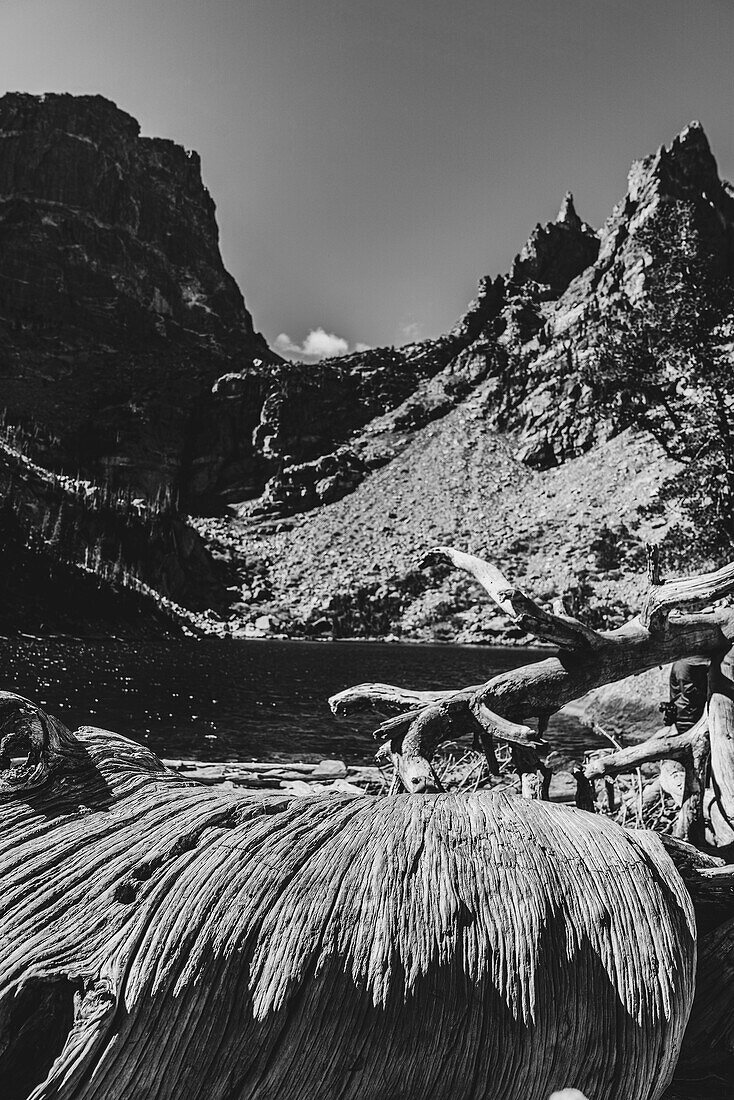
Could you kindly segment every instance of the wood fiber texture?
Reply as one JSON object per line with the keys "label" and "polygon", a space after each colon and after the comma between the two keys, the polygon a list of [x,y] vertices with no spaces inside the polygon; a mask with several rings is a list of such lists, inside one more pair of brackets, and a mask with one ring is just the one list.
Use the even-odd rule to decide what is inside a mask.
{"label": "wood fiber texture", "polygon": [[4,1100],[408,1100],[546,1100],[553,1089],[576,1087],[592,1100],[657,1100],[675,1067],[693,996],[696,951],[692,904],[682,881],[657,838],[567,807],[487,792],[377,798],[333,795],[294,800],[198,786],[165,769],[150,752],[118,735],[86,727],[64,741],[45,780],[29,787],[0,782],[0,1078]]}

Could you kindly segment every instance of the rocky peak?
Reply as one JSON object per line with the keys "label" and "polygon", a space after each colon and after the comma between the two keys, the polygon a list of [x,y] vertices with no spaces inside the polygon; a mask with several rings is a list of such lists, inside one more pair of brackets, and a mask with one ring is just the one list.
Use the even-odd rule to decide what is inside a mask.
{"label": "rocky peak", "polygon": [[556,297],[564,291],[571,281],[595,260],[599,249],[599,242],[596,232],[580,219],[575,209],[571,193],[567,191],[556,219],[543,226],[537,225],[513,263],[508,276],[508,283],[518,287],[528,283],[533,283],[548,287],[548,297]]}
{"label": "rocky peak", "polygon": [[671,263],[679,270],[706,270],[716,277],[734,272],[734,202],[722,181],[701,124],[692,122],[667,146],[631,166],[628,191],[601,230],[599,255],[544,312],[544,326],[534,347],[525,337],[527,331],[515,325],[513,351],[530,364],[523,376],[524,391],[515,395],[510,423],[523,425],[524,442],[520,454],[524,461],[539,467],[556,465],[586,450],[616,427],[597,413],[595,395],[587,380],[604,334],[599,325],[612,323],[616,313],[627,318],[630,310],[645,310],[654,300],[658,309],[664,309]]}
{"label": "rocky peak", "polygon": [[239,288],[222,263],[214,203],[202,180],[199,156],[168,140],[141,136],[138,121],[101,96],[6,94],[0,100],[0,387],[11,418],[34,421],[60,441],[54,460],[98,474],[121,476],[155,492],[159,484],[179,481],[183,461],[192,462],[187,436],[191,418],[219,375],[261,361],[280,361],[255,329]]}
{"label": "rocky peak", "polygon": [[555,224],[563,226],[574,232],[593,233],[593,229],[585,224],[576,212],[573,195],[569,189],[565,194],[555,220]]}
{"label": "rocky peak", "polygon": [[465,312],[450,331],[449,337],[455,338],[466,343],[477,339],[484,330],[498,317],[505,300],[505,287],[503,278],[499,276],[494,279],[486,276],[480,280],[475,298],[470,302]]}
{"label": "rocky peak", "polygon": [[672,199],[689,200],[704,196],[715,202],[723,192],[716,161],[711,151],[708,140],[700,122],[693,121],[681,131],[668,146],[662,145],[655,154],[633,163],[628,178],[628,197],[631,202],[638,203],[651,200],[654,195]]}
{"label": "rocky peak", "polygon": [[[720,179],[716,162],[701,123],[692,121],[668,146],[662,145],[655,154],[633,163],[629,173],[627,196],[615,209],[601,232],[600,269],[610,268],[617,259],[622,259],[627,271],[640,267],[640,257],[633,259],[632,254],[641,250],[638,240],[642,230],[648,253],[642,260],[645,267],[650,265],[649,244],[659,240],[661,257],[672,247],[684,246],[693,252],[705,253],[722,272],[730,267],[734,253],[734,203],[728,188]],[[641,285],[634,279],[628,296],[633,302],[640,299]],[[663,242],[671,234],[674,239]]]}

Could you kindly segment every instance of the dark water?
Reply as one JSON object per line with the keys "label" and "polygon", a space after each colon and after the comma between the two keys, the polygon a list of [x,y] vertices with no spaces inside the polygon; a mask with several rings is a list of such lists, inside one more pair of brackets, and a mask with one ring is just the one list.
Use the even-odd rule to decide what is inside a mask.
{"label": "dark water", "polygon": [[[381,643],[203,640],[182,639],[171,642],[94,641],[63,638],[23,638],[0,638],[0,687],[33,699],[72,728],[84,724],[103,726],[144,742],[162,756],[222,760],[292,757],[308,760],[334,756],[354,762],[371,760],[375,745],[370,733],[380,718],[335,719],[328,710],[327,697],[341,689],[364,681],[380,681],[417,689],[456,688],[484,681],[496,672],[547,656],[537,651],[438,645],[409,645]],[[566,756],[577,756],[591,736],[573,720],[555,717],[546,736]]]}

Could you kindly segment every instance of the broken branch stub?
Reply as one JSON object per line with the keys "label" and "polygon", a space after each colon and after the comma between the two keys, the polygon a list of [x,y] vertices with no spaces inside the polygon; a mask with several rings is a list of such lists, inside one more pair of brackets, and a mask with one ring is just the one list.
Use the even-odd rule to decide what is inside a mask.
{"label": "broken branch stub", "polygon": [[701,610],[734,593],[734,562],[718,570],[688,578],[683,578],[665,582],[661,581],[657,569],[652,570],[649,574],[653,579],[644,598],[640,618],[641,622],[653,635],[663,631],[668,624],[668,616],[674,611],[686,610],[690,611]]}
{"label": "broken branch stub", "polygon": [[547,612],[520,589],[513,585],[496,566],[473,555],[451,548],[442,546],[431,549],[420,562],[421,568],[444,560],[473,576],[497,605],[517,626],[540,639],[571,650],[582,648],[594,648],[599,642],[599,634],[569,615]]}
{"label": "broken branch stub", "polygon": [[703,798],[706,785],[706,771],[709,758],[709,735],[706,715],[691,729],[684,733],[679,733],[674,726],[660,731],[652,737],[640,743],[607,755],[594,757],[583,768],[584,777],[592,783],[595,779],[615,776],[633,771],[646,763],[664,763],[675,759],[683,766],[683,781],[678,814],[674,831],[675,837],[700,846],[705,841],[704,830]]}

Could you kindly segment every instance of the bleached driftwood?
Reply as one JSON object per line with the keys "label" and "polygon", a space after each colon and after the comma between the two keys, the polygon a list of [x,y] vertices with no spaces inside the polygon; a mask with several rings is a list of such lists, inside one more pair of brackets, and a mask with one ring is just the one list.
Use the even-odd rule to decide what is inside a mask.
{"label": "bleached driftwood", "polygon": [[709,759],[710,747],[707,719],[705,715],[689,732],[678,733],[675,727],[663,729],[647,740],[606,756],[598,756],[587,763],[584,769],[586,780],[593,780],[609,776],[614,776],[635,770],[645,763],[676,761],[683,766],[683,779],[675,835],[699,845],[704,843],[703,797],[706,784],[706,771]]}
{"label": "bleached driftwood", "polygon": [[324,759],[317,763],[305,763],[298,761],[223,761],[213,762],[184,759],[163,759],[162,763],[171,770],[180,772],[185,778],[211,784],[229,782],[239,786],[255,788],[275,789],[283,782],[299,781],[316,784],[325,782],[348,780],[354,782],[379,783],[380,772],[376,766],[347,765],[341,760]]}
{"label": "bleached driftwood", "polygon": [[[368,708],[394,715],[378,728],[377,735],[390,738],[390,752],[405,790],[419,792],[432,789],[431,759],[439,742],[472,733],[490,744],[495,739],[525,746],[526,773],[533,750],[542,740],[525,722],[536,717],[542,729],[551,714],[596,687],[690,655],[710,655],[713,668],[707,721],[695,734],[677,741],[670,733],[579,772],[580,804],[590,807],[593,779],[668,756],[680,760],[686,768],[686,784],[678,825],[679,836],[702,842],[705,773],[710,764],[712,778],[711,819],[718,843],[725,845],[734,840],[734,687],[731,658],[726,656],[734,641],[734,607],[717,605],[734,591],[734,564],[696,577],[662,581],[656,550],[649,552],[647,590],[640,615],[615,630],[594,630],[576,620],[560,603],[549,613],[516,587],[496,567],[471,554],[441,546],[424,557],[423,565],[447,562],[473,576],[505,614],[524,631],[559,647],[559,655],[498,674],[485,683],[454,691],[418,693],[387,685],[363,684],[340,693],[329,700],[335,713],[344,715]],[[536,792],[541,784],[537,778],[531,785]],[[538,761],[535,773],[543,775]]]}
{"label": "bleached driftwood", "polygon": [[303,1100],[385,1100],[546,1100],[553,1090],[572,1085],[596,1100],[659,1100],[676,1062],[694,991],[695,931],[690,897],[659,839],[562,806],[497,794],[294,798],[197,785],[166,769],[147,749],[112,733],[85,727],[73,734],[25,700],[0,694],[1,751],[7,759],[29,746],[30,762],[0,775],[0,1078],[3,1100]]}

